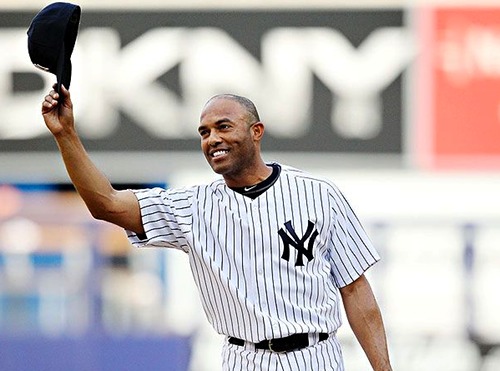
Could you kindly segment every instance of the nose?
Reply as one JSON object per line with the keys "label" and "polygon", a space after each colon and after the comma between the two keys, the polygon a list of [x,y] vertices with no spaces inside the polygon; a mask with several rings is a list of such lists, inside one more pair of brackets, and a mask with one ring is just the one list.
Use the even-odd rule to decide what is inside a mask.
{"label": "nose", "polygon": [[220,137],[218,135],[215,130],[212,130],[210,133],[209,137],[207,138],[207,142],[209,146],[214,147],[218,145],[222,142]]}

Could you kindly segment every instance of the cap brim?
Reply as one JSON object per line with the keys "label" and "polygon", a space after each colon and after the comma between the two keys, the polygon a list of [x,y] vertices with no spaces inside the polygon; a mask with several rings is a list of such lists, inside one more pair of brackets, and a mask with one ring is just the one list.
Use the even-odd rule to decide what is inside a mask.
{"label": "cap brim", "polygon": [[58,60],[56,75],[57,79],[57,87],[56,91],[60,94],[61,88],[60,90],[61,85],[64,85],[66,89],[69,89],[71,81],[72,67],[71,60],[67,57],[65,49],[65,43],[63,43]]}

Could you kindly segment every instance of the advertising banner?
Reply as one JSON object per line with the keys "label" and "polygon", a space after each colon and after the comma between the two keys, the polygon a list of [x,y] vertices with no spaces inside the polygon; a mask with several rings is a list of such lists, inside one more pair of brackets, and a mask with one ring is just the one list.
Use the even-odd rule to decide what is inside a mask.
{"label": "advertising banner", "polygon": [[[403,11],[397,9],[365,10],[252,10],[211,11],[130,10],[99,11],[82,9],[80,29],[73,56],[73,75],[71,90],[76,112],[78,129],[88,149],[94,151],[199,151],[199,140],[197,130],[200,112],[206,100],[217,93],[228,92],[247,96],[256,103],[268,131],[264,147],[272,151],[402,154],[403,76],[415,54],[409,33],[403,23]],[[26,30],[35,12],[0,12],[0,49],[4,50],[0,72],[0,152],[55,151],[56,147],[40,117],[40,104],[55,80],[54,75],[37,70],[30,62],[26,45]]]}
{"label": "advertising banner", "polygon": [[420,132],[420,149],[428,166],[439,168],[462,168],[473,169],[500,168],[500,8],[438,8],[424,12],[420,37],[424,55],[419,77],[428,83],[421,88],[419,97],[424,106],[424,115],[417,127]]}

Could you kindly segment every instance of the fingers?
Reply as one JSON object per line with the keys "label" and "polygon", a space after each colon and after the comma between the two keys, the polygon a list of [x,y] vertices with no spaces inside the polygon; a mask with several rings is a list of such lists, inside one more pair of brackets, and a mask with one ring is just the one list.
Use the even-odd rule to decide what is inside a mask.
{"label": "fingers", "polygon": [[49,112],[60,103],[59,101],[61,97],[60,96],[55,89],[54,89],[49,92],[49,94],[45,96],[43,101],[42,104],[42,112],[43,114]]}
{"label": "fingers", "polygon": [[48,112],[52,111],[55,107],[59,105],[63,107],[71,108],[72,105],[70,99],[70,94],[64,85],[61,85],[61,90],[59,94],[56,90],[58,84],[54,84],[52,89],[49,94],[44,97],[42,104],[42,114],[48,113]]}
{"label": "fingers", "polygon": [[45,108],[50,109],[54,107],[58,104],[59,94],[54,90],[52,90],[49,94],[44,97],[44,102],[43,100],[42,107]]}

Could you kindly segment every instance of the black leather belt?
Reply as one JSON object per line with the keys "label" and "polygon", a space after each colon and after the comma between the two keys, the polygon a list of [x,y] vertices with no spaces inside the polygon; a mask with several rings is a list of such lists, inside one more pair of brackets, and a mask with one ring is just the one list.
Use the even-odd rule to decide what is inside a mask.
{"label": "black leather belt", "polygon": [[[283,352],[287,352],[304,348],[309,346],[309,334],[305,333],[301,333],[299,334],[294,334],[287,337],[267,340],[262,341],[254,344],[256,349],[264,349],[279,353]],[[229,337],[228,341],[232,344],[240,346],[244,346],[245,342],[244,340],[233,337]],[[319,333],[318,341],[325,341],[330,336],[326,333]]]}

